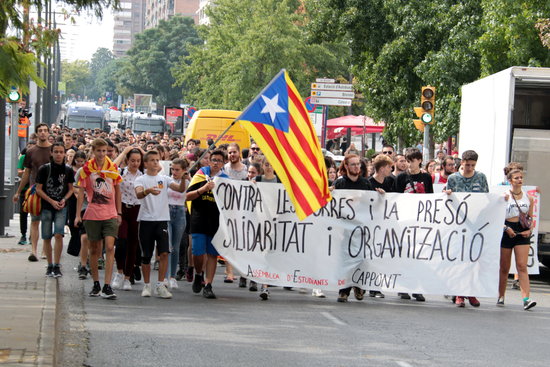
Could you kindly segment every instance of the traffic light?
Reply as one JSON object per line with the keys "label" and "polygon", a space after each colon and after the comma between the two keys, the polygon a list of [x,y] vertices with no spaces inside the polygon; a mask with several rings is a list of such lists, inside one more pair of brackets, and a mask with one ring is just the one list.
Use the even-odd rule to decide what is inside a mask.
{"label": "traffic light", "polygon": [[413,120],[415,126],[418,130],[423,131],[426,124],[433,124],[435,121],[434,117],[435,107],[435,87],[429,86],[423,86],[421,90],[421,107],[414,107],[415,113],[419,119]]}
{"label": "traffic light", "polygon": [[433,124],[435,120],[434,118],[435,104],[435,87],[429,86],[423,86],[422,89],[421,102],[421,106],[424,112],[421,118],[422,122],[426,124]]}
{"label": "traffic light", "polygon": [[21,98],[22,96],[20,91],[17,87],[13,86],[11,86],[10,90],[7,97],[7,102],[12,103],[17,103],[21,102]]}

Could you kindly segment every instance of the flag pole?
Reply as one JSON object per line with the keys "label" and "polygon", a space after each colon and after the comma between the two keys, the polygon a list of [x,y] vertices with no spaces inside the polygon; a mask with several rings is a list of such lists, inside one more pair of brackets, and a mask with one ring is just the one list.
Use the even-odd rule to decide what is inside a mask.
{"label": "flag pole", "polygon": [[209,146],[207,148],[204,152],[195,162],[189,169],[189,172],[193,170],[199,163],[204,157],[204,156],[215,148],[217,143],[222,139],[225,135],[235,124],[238,120],[239,119],[234,119],[231,123],[222,133],[218,135],[217,139]]}

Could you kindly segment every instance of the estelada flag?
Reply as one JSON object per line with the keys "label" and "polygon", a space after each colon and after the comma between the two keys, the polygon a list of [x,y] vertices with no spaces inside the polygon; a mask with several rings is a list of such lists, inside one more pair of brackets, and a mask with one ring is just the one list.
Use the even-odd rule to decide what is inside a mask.
{"label": "estelada flag", "polygon": [[291,199],[299,219],[302,220],[325,205],[331,200],[325,163],[318,139],[304,104],[296,88],[283,68],[264,89],[249,105],[236,120],[240,120],[242,125],[251,135],[275,170],[277,175],[285,187]]}

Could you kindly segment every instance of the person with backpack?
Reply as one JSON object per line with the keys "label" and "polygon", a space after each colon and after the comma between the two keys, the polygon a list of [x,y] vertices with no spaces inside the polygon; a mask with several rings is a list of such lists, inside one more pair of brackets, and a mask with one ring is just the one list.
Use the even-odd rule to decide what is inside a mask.
{"label": "person with backpack", "polygon": [[[66,222],[67,208],[67,201],[73,194],[73,187],[74,177],[72,169],[65,164],[65,156],[66,152],[63,143],[58,142],[53,144],[51,147],[52,156],[49,163],[44,165],[39,168],[36,181],[37,183],[37,193],[42,199],[41,223],[42,221],[41,232],[44,249],[48,263],[46,276],[51,277],[61,277],[60,262],[63,244],[64,228]],[[52,251],[51,240],[53,236],[55,240],[52,259]]]}

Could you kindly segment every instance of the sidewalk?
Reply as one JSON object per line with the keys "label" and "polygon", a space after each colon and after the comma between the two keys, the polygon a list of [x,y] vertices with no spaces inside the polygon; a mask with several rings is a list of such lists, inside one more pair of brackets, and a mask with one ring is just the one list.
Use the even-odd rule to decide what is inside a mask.
{"label": "sidewalk", "polygon": [[[55,366],[55,360],[57,293],[58,287],[57,280],[45,277],[46,261],[41,259],[37,262],[30,262],[26,259],[30,253],[31,245],[17,245],[20,236],[19,225],[19,215],[15,214],[14,219],[10,221],[10,226],[5,229],[6,234],[14,237],[0,239],[0,366]],[[39,253],[42,245],[39,240]]]}

